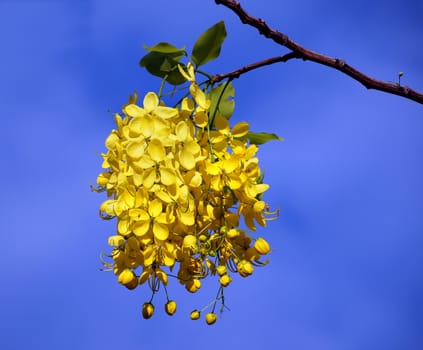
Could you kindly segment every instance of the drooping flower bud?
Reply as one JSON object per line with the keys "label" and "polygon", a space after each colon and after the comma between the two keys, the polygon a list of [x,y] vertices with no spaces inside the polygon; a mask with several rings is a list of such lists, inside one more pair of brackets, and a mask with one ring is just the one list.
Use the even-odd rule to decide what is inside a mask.
{"label": "drooping flower bud", "polygon": [[250,262],[245,260],[241,260],[237,265],[237,268],[239,273],[242,277],[246,277],[252,274],[254,270],[253,266]]}
{"label": "drooping flower bud", "polygon": [[153,304],[149,302],[145,302],[143,305],[142,310],[142,314],[145,320],[151,318],[154,313],[154,306]]}
{"label": "drooping flower bud", "polygon": [[175,301],[171,300],[165,304],[165,310],[168,315],[173,315],[176,311],[177,306]]}
{"label": "drooping flower bud", "polygon": [[190,317],[192,320],[196,320],[200,318],[200,312],[198,310],[194,310],[190,313]]}
{"label": "drooping flower bud", "polygon": [[124,285],[131,283],[135,278],[136,281],[136,276],[133,271],[132,271],[129,269],[125,269],[119,274],[118,278],[118,282]]}
{"label": "drooping flower bud", "polygon": [[219,276],[221,276],[227,273],[227,269],[225,265],[220,265],[216,267],[216,270]]}
{"label": "drooping flower bud", "polygon": [[205,317],[207,325],[211,325],[215,323],[217,319],[217,315],[214,313],[210,313],[212,312],[208,313],[207,313]]}
{"label": "drooping flower bud", "polygon": [[134,278],[133,280],[125,284],[124,284],[127,289],[132,290],[136,288],[139,284],[138,278]]}
{"label": "drooping flower bud", "polygon": [[186,285],[185,285],[187,290],[192,293],[195,293],[201,286],[201,281],[198,279],[194,279],[187,281]]}
{"label": "drooping flower bud", "polygon": [[219,280],[220,284],[224,287],[225,287],[231,283],[232,279],[229,275],[225,274],[223,275],[219,278]]}

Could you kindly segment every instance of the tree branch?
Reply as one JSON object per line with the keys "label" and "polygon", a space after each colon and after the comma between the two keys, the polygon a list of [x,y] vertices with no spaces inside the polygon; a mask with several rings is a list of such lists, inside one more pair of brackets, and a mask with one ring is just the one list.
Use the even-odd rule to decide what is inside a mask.
{"label": "tree branch", "polygon": [[252,64],[247,65],[231,72],[224,74],[218,74],[212,77],[211,80],[212,83],[216,83],[221,81],[227,78],[232,79],[239,78],[239,76],[249,71],[265,66],[273,64],[279,62],[286,62],[291,59],[300,58],[298,54],[294,52],[289,53],[284,55],[266,59]]}
{"label": "tree branch", "polygon": [[408,87],[375,79],[365,74],[351,66],[341,59],[329,57],[305,48],[289,38],[288,36],[268,26],[264,20],[251,16],[243,9],[238,1],[230,0],[215,0],[215,4],[220,4],[228,8],[238,15],[242,23],[247,24],[257,29],[261,35],[291,50],[292,52],[279,58],[290,55],[296,55],[293,57],[289,56],[286,60],[274,58],[269,60],[269,63],[263,61],[247,66],[241,68],[233,72],[213,77],[213,81],[220,81],[222,76],[236,78],[242,74],[251,70],[262,66],[279,62],[285,62],[289,59],[294,58],[299,58],[307,60],[333,68],[349,76],[363,85],[368,89],[373,89],[400,96],[414,101],[423,105],[423,93],[418,92]]}

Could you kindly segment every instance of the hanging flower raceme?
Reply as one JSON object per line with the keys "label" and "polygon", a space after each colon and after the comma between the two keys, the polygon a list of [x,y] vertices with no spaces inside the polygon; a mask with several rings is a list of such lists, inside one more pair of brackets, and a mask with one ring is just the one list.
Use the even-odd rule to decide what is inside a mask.
{"label": "hanging flower raceme", "polygon": [[[246,277],[254,273],[254,267],[265,265],[261,258],[270,252],[270,246],[263,238],[253,239],[247,231],[256,231],[256,225],[265,226],[269,213],[261,195],[270,187],[262,182],[263,177],[256,155],[258,147],[248,141],[249,124],[245,122],[238,123],[231,128],[228,119],[219,114],[211,115],[211,102],[196,83],[192,64],[188,64],[187,71],[180,67],[181,74],[191,83],[190,94],[175,108],[165,106],[154,92],[147,93],[140,106],[135,94],[123,108],[123,113],[115,116],[116,127],[106,139],[106,153],[102,154],[104,171],[97,177],[98,191],[106,191],[108,198],[100,205],[100,217],[107,220],[117,218],[117,232],[108,238],[108,242],[112,249],[110,262],[104,262],[115,274],[119,283],[131,290],[146,283],[152,292],[152,298],[142,306],[142,316],[149,319],[155,311],[152,299],[161,286],[168,297],[167,286],[173,276],[192,294],[201,288],[201,279],[215,276],[218,284],[218,297],[211,303],[213,310],[205,316],[208,324],[214,323],[218,319],[213,309],[219,299],[223,306],[223,290],[230,285],[234,274]],[[170,316],[176,312],[176,301],[167,299],[165,310]],[[198,319],[202,310],[194,310],[191,319]]]}

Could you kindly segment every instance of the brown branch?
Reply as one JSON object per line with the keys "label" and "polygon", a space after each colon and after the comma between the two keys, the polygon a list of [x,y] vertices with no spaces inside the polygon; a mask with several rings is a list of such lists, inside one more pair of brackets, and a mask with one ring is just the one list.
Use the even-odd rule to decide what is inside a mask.
{"label": "brown branch", "polygon": [[247,65],[231,72],[224,74],[218,74],[212,77],[211,80],[212,83],[216,83],[221,81],[227,78],[232,79],[239,78],[239,76],[249,71],[265,66],[273,64],[279,62],[286,62],[291,59],[302,57],[295,52],[291,52],[284,55],[266,59],[252,64]]}
{"label": "brown branch", "polygon": [[[299,58],[307,60],[333,68],[349,76],[363,85],[368,89],[373,89],[400,96],[414,101],[423,105],[423,93],[418,92],[408,87],[375,79],[365,74],[351,66],[341,59],[329,57],[305,48],[289,38],[288,36],[268,26],[264,20],[249,15],[241,6],[239,2],[232,0],[215,0],[215,4],[220,4],[228,8],[237,14],[243,24],[247,24],[257,29],[260,34],[293,51],[289,54],[295,54],[295,58]],[[258,63],[240,69],[231,73],[225,74],[226,75],[237,77],[246,72],[258,67],[248,69],[247,67],[257,65]],[[283,60],[274,60],[267,64],[278,62],[287,62]]]}

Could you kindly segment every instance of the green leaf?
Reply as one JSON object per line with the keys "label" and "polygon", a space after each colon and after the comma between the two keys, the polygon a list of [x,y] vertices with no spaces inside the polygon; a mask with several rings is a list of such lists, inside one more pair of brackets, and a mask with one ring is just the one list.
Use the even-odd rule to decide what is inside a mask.
{"label": "green leaf", "polygon": [[184,47],[179,49],[176,47],[166,42],[161,42],[151,47],[146,47],[148,46],[144,45],[144,49],[150,52],[157,52],[166,54],[170,54],[181,55],[181,56],[185,54],[186,56],[185,45]]}
{"label": "green leaf", "polygon": [[141,59],[139,63],[141,67],[145,67],[149,73],[158,77],[165,78],[167,82],[173,85],[178,85],[183,84],[186,80],[180,73],[178,69],[178,64],[184,67],[179,61],[182,56],[181,53],[164,53],[153,51],[147,54]]}
{"label": "green leaf", "polygon": [[226,82],[218,85],[212,89],[209,93],[207,97],[210,99],[211,103],[209,111],[209,115],[214,118],[219,115],[225,116],[228,120],[232,116],[235,106],[235,100],[234,102],[235,91],[234,87],[231,82]]}
{"label": "green leaf", "polygon": [[224,22],[222,21],[217,23],[202,33],[195,43],[192,52],[192,59],[194,63],[198,66],[203,65],[209,61],[214,59],[219,56],[222,44],[225,39],[227,34]]}
{"label": "green leaf", "polygon": [[283,141],[284,139],[273,133],[260,132],[258,133],[253,132],[249,132],[244,136],[240,139],[246,140],[250,140],[248,141],[252,144],[258,145],[266,143],[270,141],[275,140]]}

